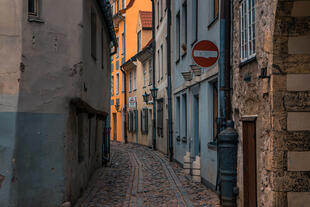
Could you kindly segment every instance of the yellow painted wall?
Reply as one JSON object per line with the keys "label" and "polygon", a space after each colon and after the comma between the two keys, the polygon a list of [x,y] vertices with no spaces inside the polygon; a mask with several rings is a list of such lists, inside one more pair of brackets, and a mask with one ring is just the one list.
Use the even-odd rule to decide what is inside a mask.
{"label": "yellow painted wall", "polygon": [[137,22],[138,20],[139,10],[144,11],[152,11],[152,4],[151,0],[135,0],[133,6],[129,9],[126,12],[126,39],[130,40],[126,42],[126,60],[130,59],[133,56],[137,53]]}

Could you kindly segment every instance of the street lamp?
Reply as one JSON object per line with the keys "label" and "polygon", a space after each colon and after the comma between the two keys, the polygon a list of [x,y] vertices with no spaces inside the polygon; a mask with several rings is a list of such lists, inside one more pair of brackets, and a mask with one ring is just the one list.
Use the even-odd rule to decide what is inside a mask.
{"label": "street lamp", "polygon": [[119,112],[120,104],[118,103],[116,103],[115,106],[116,111]]}
{"label": "street lamp", "polygon": [[147,104],[148,104],[149,94],[146,93],[146,92],[142,95],[143,97],[143,101]]}
{"label": "street lamp", "polygon": [[156,86],[154,84],[152,89],[149,90],[151,90],[151,94],[153,99],[153,150],[156,150],[156,100],[158,89],[154,87]]}
{"label": "street lamp", "polygon": [[154,100],[156,99],[158,90],[157,88],[153,87],[151,90],[150,88],[152,96]]}

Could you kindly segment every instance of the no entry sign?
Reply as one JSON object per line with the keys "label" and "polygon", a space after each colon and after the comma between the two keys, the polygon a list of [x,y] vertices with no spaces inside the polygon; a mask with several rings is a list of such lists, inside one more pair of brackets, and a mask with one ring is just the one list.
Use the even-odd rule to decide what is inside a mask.
{"label": "no entry sign", "polygon": [[194,45],[192,52],[192,57],[196,64],[202,67],[209,67],[213,65],[217,62],[219,56],[219,52],[217,46],[212,42],[207,40],[203,40],[198,42]]}

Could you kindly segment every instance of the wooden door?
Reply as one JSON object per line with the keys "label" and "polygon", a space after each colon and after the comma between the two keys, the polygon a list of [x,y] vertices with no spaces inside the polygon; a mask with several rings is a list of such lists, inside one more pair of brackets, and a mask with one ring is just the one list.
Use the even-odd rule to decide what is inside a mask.
{"label": "wooden door", "polygon": [[256,168],[256,135],[255,137],[256,126],[255,121],[244,121],[243,124],[243,164],[244,164],[243,168],[244,190],[244,207],[256,207],[257,205],[257,189]]}

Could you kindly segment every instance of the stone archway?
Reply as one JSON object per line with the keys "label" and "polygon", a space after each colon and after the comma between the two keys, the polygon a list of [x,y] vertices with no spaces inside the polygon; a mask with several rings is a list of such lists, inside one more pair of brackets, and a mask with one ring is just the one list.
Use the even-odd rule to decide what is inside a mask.
{"label": "stone archway", "polygon": [[271,72],[271,83],[272,111],[271,115],[272,133],[272,153],[266,158],[271,160],[270,181],[273,194],[273,201],[272,206],[286,207],[305,206],[305,204],[310,202],[310,131],[310,27],[310,1],[304,0],[292,1],[278,0],[275,15],[273,42],[272,63],[269,67]]}

